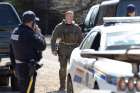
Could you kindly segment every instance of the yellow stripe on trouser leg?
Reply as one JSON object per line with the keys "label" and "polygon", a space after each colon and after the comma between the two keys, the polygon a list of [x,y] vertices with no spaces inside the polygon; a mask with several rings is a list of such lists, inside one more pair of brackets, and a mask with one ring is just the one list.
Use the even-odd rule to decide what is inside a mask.
{"label": "yellow stripe on trouser leg", "polygon": [[27,89],[27,93],[30,93],[32,87],[33,81],[33,76],[31,76],[29,84]]}

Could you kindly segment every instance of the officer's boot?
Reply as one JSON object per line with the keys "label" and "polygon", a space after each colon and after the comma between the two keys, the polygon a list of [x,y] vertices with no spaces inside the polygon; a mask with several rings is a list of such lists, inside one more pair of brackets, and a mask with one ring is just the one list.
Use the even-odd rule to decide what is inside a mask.
{"label": "officer's boot", "polygon": [[64,91],[65,90],[65,86],[66,74],[65,70],[62,68],[59,70],[59,76],[60,82],[60,86],[59,90],[62,91],[60,90]]}

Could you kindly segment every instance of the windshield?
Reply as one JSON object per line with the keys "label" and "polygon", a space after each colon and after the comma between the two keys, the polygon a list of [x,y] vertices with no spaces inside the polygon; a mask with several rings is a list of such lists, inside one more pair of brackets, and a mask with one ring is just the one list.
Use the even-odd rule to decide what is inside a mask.
{"label": "windshield", "polygon": [[18,17],[13,9],[10,5],[4,4],[0,4],[0,27],[13,27],[17,26],[20,22],[18,18]]}
{"label": "windshield", "polygon": [[124,49],[125,47],[125,49],[130,46],[133,45],[140,45],[140,32],[136,32],[124,31],[126,32],[122,31],[120,32],[116,32],[108,33],[107,36],[107,49],[114,49],[112,48],[116,49],[121,48],[119,49]]}

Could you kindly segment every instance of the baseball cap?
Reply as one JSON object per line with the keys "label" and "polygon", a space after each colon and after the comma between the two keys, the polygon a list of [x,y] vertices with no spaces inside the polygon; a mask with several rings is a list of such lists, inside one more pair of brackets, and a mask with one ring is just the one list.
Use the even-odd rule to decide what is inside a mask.
{"label": "baseball cap", "polygon": [[37,15],[32,11],[25,11],[22,16],[22,18],[23,22],[32,21],[39,21],[39,18],[35,16]]}
{"label": "baseball cap", "polygon": [[134,12],[136,8],[134,4],[129,4],[127,7],[127,12]]}

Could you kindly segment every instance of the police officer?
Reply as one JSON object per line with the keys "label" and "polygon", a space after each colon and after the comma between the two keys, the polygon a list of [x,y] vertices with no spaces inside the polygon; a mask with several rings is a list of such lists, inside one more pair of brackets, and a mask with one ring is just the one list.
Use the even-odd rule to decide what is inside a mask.
{"label": "police officer", "polygon": [[[27,11],[23,13],[22,20],[23,23],[16,28],[15,29],[12,33],[11,36],[11,44],[13,52],[15,59],[15,66],[16,74],[18,81],[18,82],[20,93],[34,93],[35,82],[37,73],[36,74],[36,69],[37,63],[41,58],[42,51],[46,48],[46,45],[44,37],[41,33],[39,28],[36,24],[36,21],[40,20],[38,19],[33,11]],[[33,77],[32,80],[31,79],[31,77]],[[30,82],[31,80],[33,82]]]}
{"label": "police officer", "polygon": [[[59,76],[60,82],[60,86],[59,90],[61,91],[62,89],[62,92],[65,88],[66,73],[67,63],[69,60],[72,50],[79,45],[82,40],[83,36],[82,38],[82,33],[80,28],[73,20],[74,16],[74,12],[72,11],[67,11],[65,14],[65,19],[60,23],[56,26],[53,32],[51,40],[51,45],[52,53],[55,55],[57,55],[58,53],[60,64]],[[60,40],[58,45],[57,46],[56,41],[59,37]]]}
{"label": "police officer", "polygon": [[130,17],[136,16],[136,8],[134,4],[129,4],[127,7],[127,16]]}

